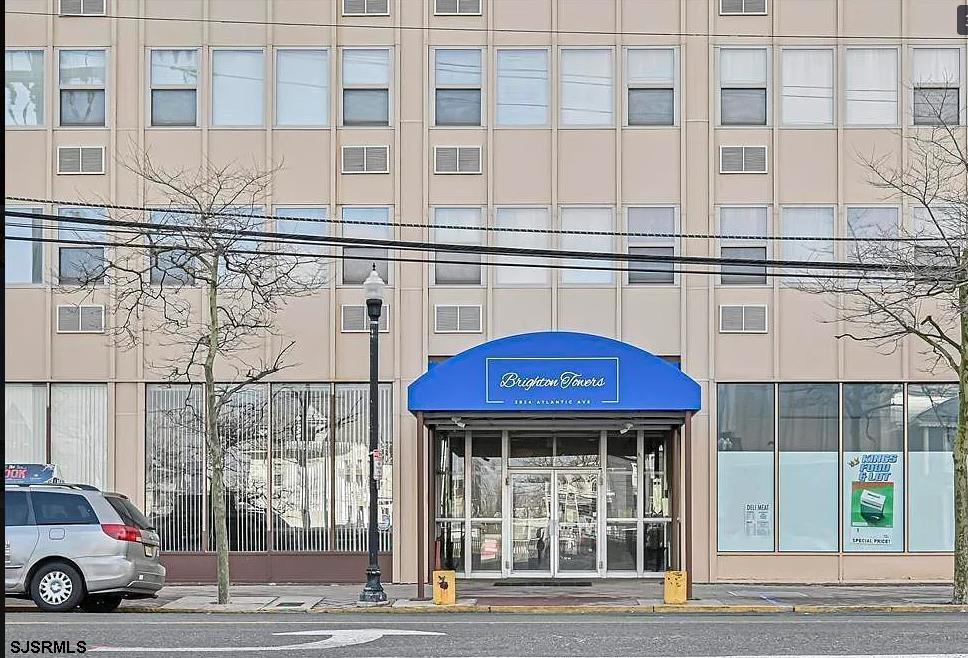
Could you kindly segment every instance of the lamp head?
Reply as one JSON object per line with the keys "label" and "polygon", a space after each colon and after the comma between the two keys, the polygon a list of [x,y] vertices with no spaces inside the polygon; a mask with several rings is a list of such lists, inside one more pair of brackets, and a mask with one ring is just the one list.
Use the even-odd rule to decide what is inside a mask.
{"label": "lamp head", "polygon": [[377,272],[376,267],[374,262],[371,272],[363,282],[364,296],[367,302],[376,301],[382,304],[385,292],[385,283]]}

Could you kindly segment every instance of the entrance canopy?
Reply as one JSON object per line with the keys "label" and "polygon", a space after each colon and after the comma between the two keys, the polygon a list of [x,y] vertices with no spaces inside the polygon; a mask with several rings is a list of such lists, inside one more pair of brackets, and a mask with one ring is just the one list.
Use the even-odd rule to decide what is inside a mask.
{"label": "entrance canopy", "polygon": [[575,332],[537,332],[500,338],[471,348],[432,368],[408,387],[408,407],[411,412],[430,414],[443,412],[495,416],[503,412],[588,412],[592,416],[604,413],[639,414],[653,412],[695,412],[701,408],[700,386],[674,365],[640,348],[605,337]]}

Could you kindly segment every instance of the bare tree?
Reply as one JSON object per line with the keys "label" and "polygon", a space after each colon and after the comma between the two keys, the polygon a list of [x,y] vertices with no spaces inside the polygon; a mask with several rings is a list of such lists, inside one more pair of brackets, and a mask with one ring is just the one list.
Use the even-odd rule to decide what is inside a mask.
{"label": "bare tree", "polygon": [[[256,403],[240,399],[248,386],[266,379],[293,364],[286,361],[295,342],[283,335],[279,348],[266,349],[270,336],[282,336],[274,322],[289,300],[316,291],[326,283],[328,266],[299,245],[273,243],[251,233],[266,231],[263,209],[276,170],[247,169],[236,164],[218,165],[206,161],[200,168],[170,170],[155,164],[148,153],[139,153],[119,163],[143,182],[150,205],[160,210],[142,213],[114,213],[106,231],[115,234],[112,248],[74,254],[72,282],[79,286],[107,285],[111,291],[111,334],[118,346],[128,349],[145,344],[164,356],[148,366],[172,382],[194,384],[202,389],[200,405],[187,400],[176,421],[202,430],[217,561],[218,603],[229,602],[229,550],[226,497],[239,479],[239,456],[252,441],[253,428],[239,426],[238,406]],[[264,491],[235,492],[243,496],[267,497]]]}
{"label": "bare tree", "polygon": [[826,295],[836,310],[836,318],[846,329],[837,337],[871,343],[891,352],[907,339],[921,345],[932,358],[929,369],[955,373],[959,383],[960,402],[952,449],[954,465],[954,602],[968,604],[968,371],[968,151],[964,129],[958,128],[957,85],[914,90],[914,108],[918,123],[902,141],[907,147],[906,159],[874,154],[859,156],[872,184],[894,200],[904,199],[913,210],[910,222],[882,221],[874,215],[853,217],[845,255],[849,261],[880,266],[881,270],[851,271],[849,278],[813,278],[798,284],[803,290]]}

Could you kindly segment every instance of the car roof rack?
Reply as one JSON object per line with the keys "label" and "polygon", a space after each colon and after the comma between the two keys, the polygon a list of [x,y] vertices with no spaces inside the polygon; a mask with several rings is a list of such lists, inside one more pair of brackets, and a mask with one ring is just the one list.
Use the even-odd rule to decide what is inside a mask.
{"label": "car roof rack", "polygon": [[34,483],[29,483],[7,482],[4,486],[33,487],[62,487],[80,490],[98,492],[101,490],[92,485],[62,482]]}

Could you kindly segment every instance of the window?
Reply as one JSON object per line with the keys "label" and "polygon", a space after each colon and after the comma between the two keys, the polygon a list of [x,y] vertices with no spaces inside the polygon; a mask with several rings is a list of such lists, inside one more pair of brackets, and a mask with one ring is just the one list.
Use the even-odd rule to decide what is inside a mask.
{"label": "window", "polygon": [[[502,265],[494,268],[495,280],[498,285],[548,285],[550,281],[550,274],[547,268],[548,259],[522,256],[500,255],[494,257],[494,263]],[[495,215],[495,226],[499,229],[550,229],[550,214],[547,208],[497,208]],[[521,232],[505,230],[497,230],[494,236],[494,246],[523,249],[548,249],[552,246],[550,234],[546,232]]]}
{"label": "window", "polygon": [[[393,236],[393,230],[390,224],[390,209],[386,207],[343,207],[342,212],[342,219],[347,222],[343,224],[343,237],[390,240]],[[390,267],[386,259],[390,251],[384,247],[343,247],[342,285],[361,285],[375,265],[378,273],[385,282],[389,283]],[[351,222],[377,222],[375,224]]]}
{"label": "window", "polygon": [[954,547],[954,510],[952,493],[954,486],[954,464],[952,453],[957,432],[959,397],[957,384],[908,385],[908,407],[907,416],[908,432],[909,502],[912,512],[910,523],[910,551],[952,551]]}
{"label": "window", "polygon": [[923,266],[944,267],[952,267],[958,257],[960,242],[958,237],[962,232],[965,220],[962,213],[957,206],[936,206],[932,205],[930,209],[921,205],[912,208],[912,226],[904,232],[906,238],[917,238],[909,243],[910,255],[915,261]]}
{"label": "window", "polygon": [[41,525],[90,525],[99,524],[99,520],[90,504],[83,495],[54,492],[32,491],[30,495],[36,524]]}
{"label": "window", "polygon": [[65,481],[92,485],[103,489],[108,483],[108,451],[107,386],[103,384],[52,384],[51,389],[50,408],[51,462],[58,465],[60,476]]}
{"label": "window", "polygon": [[[5,284],[38,284],[43,282],[43,228],[41,219],[5,216]],[[43,213],[43,208],[35,207],[8,207],[7,210],[29,213]],[[24,240],[11,239],[13,238],[24,238]]]}
{"label": "window", "polygon": [[957,48],[914,48],[913,53],[912,83],[913,89],[913,119],[915,125],[960,125],[960,62],[962,58],[962,51]]}
{"label": "window", "polygon": [[[566,251],[581,251],[607,253],[614,251],[614,211],[609,207],[562,207],[559,212],[562,231],[585,231],[602,233],[605,235],[569,233],[562,233],[560,237],[560,249]],[[614,271],[604,270],[574,269],[570,268],[594,267],[605,268],[614,267],[614,261],[607,258],[594,260],[574,259],[565,259],[562,264],[568,268],[560,270],[560,280],[562,284],[611,284],[614,280]]]}
{"label": "window", "polygon": [[[435,208],[433,214],[435,227],[433,234],[434,243],[455,244],[479,246],[484,244],[483,217],[482,209],[477,207],[471,208]],[[482,253],[437,251],[434,256],[437,261],[434,265],[434,281],[436,285],[479,285],[483,284]]]}
{"label": "window", "polygon": [[785,125],[818,125],[826,126],[833,125],[834,108],[833,99],[833,50],[827,49],[795,48],[785,48],[781,50],[782,66],[782,118]]}
{"label": "window", "polygon": [[904,550],[904,470],[903,439],[905,422],[902,384],[844,384],[842,429],[843,439],[843,551],[882,552],[900,552]]}
{"label": "window", "polygon": [[197,126],[197,93],[198,73],[197,50],[150,50],[151,112],[151,126]]}
{"label": "window", "polygon": [[774,384],[719,384],[717,415],[718,550],[723,551],[761,551],[770,552],[774,550]]}
{"label": "window", "polygon": [[[153,247],[150,252],[151,265],[150,282],[155,285],[166,285],[176,287],[182,285],[194,285],[193,271],[197,269],[198,263],[188,250],[177,248],[181,246],[191,246],[184,243],[189,242],[186,234],[161,233],[149,234],[149,239]],[[180,213],[172,213],[164,211],[152,211],[150,215],[151,224],[158,226],[169,224],[191,223],[193,216]]]}
{"label": "window", "polygon": [[388,0],[343,0],[343,15],[389,15],[389,5]]}
{"label": "window", "polygon": [[[780,233],[785,239],[780,242],[782,260],[820,262],[832,262],[834,258],[834,207],[801,207],[782,207]],[[792,240],[793,237],[816,238],[812,240]],[[804,273],[816,274],[821,272],[817,270],[808,270]],[[790,281],[799,280],[790,277]]]}
{"label": "window", "polygon": [[768,109],[768,50],[764,48],[719,48],[720,111],[720,123],[725,126],[730,125],[767,126]]}
{"label": "window", "polygon": [[262,50],[240,50],[216,49],[212,52],[212,126],[254,127],[263,126],[264,96],[264,80],[265,74],[264,55]]}
{"label": "window", "polygon": [[[92,284],[99,284],[103,282],[105,271],[105,247],[101,244],[85,247],[77,243],[104,243],[107,237],[103,226],[78,222],[58,221],[58,239],[72,241],[71,246],[59,245],[58,250],[58,274],[60,283],[87,285]],[[60,207],[57,214],[62,217],[73,217],[89,219],[105,219],[107,215],[103,209],[84,207]]]}
{"label": "window", "polygon": [[499,126],[543,126],[549,123],[549,88],[548,51],[539,49],[498,49],[496,58],[497,68],[497,114],[496,121]]}
{"label": "window", "polygon": [[[723,237],[721,241],[720,256],[725,259],[740,259],[756,261],[766,260],[768,251],[767,243],[768,207],[720,207],[720,233],[724,236],[739,236],[734,238]],[[720,282],[725,285],[765,285],[767,281],[766,265],[754,264],[722,264]]]}
{"label": "window", "polygon": [[[676,231],[676,209],[672,207],[632,207],[627,209],[628,229],[628,253],[634,256],[654,256],[673,257],[676,251],[676,239],[672,236]],[[628,283],[633,284],[671,284],[675,282],[674,264],[670,259],[661,261],[633,261],[628,263]],[[665,234],[664,236],[646,235],[630,235],[634,233],[647,234]]]}
{"label": "window", "polygon": [[839,423],[839,388],[837,384],[817,383],[782,383],[778,385],[779,510],[779,551],[838,551],[837,489],[838,485]]}
{"label": "window", "polygon": [[613,124],[613,66],[611,49],[572,49],[561,49],[561,101],[561,124],[565,126],[608,126]]}
{"label": "window", "polygon": [[275,120],[277,126],[329,126],[329,50],[293,49],[277,49],[276,54],[276,97]]}
{"label": "window", "polygon": [[627,74],[628,78],[627,123],[631,126],[654,125],[674,125],[676,112],[675,90],[676,70],[676,51],[671,48],[627,49]]}
{"label": "window", "polygon": [[59,50],[59,74],[60,126],[86,126],[101,127],[105,126],[106,106],[105,98],[106,70],[106,50]]}
{"label": "window", "polygon": [[[329,271],[327,260],[329,252],[328,246],[323,244],[305,243],[307,244],[288,244],[281,247],[283,251],[290,253],[306,254],[306,256],[285,256],[280,259],[280,265],[288,272],[291,279],[299,284],[307,286],[317,286],[327,282]],[[328,209],[324,207],[275,207],[275,232],[280,233],[319,238],[324,238],[330,236],[330,224],[326,221],[328,217]]]}
{"label": "window", "polygon": [[116,495],[104,496],[105,499],[118,514],[124,524],[144,530],[153,529],[150,522],[138,508],[126,498]]}
{"label": "window", "polygon": [[343,125],[350,126],[389,126],[390,106],[389,95],[390,73],[390,49],[342,49],[342,80],[343,84],[342,101]]}
{"label": "window", "polygon": [[47,386],[43,384],[9,384],[5,384],[5,407],[4,454],[6,463],[46,463],[47,410]]}
{"label": "window", "polygon": [[[25,526],[30,525],[29,518],[29,512],[27,500],[27,493],[24,491],[11,491],[7,490],[4,495],[5,515],[4,513],[5,526],[10,527]],[[9,561],[8,568],[13,566]]]}
{"label": "window", "polygon": [[847,237],[855,239],[845,243],[845,255],[848,260],[855,262],[866,262],[883,260],[882,250],[878,242],[865,240],[865,238],[880,238],[895,237],[898,232],[899,216],[897,207],[847,207]]}
{"label": "window", "polygon": [[897,107],[898,85],[898,51],[894,48],[847,48],[846,75],[846,123],[852,125],[894,125],[898,124]]}
{"label": "window", "polygon": [[5,126],[43,126],[45,119],[44,54],[43,50],[5,50]]}
{"label": "window", "polygon": [[482,122],[482,76],[481,49],[443,49],[439,48],[434,50],[435,72],[435,124],[439,126],[480,126]]}

